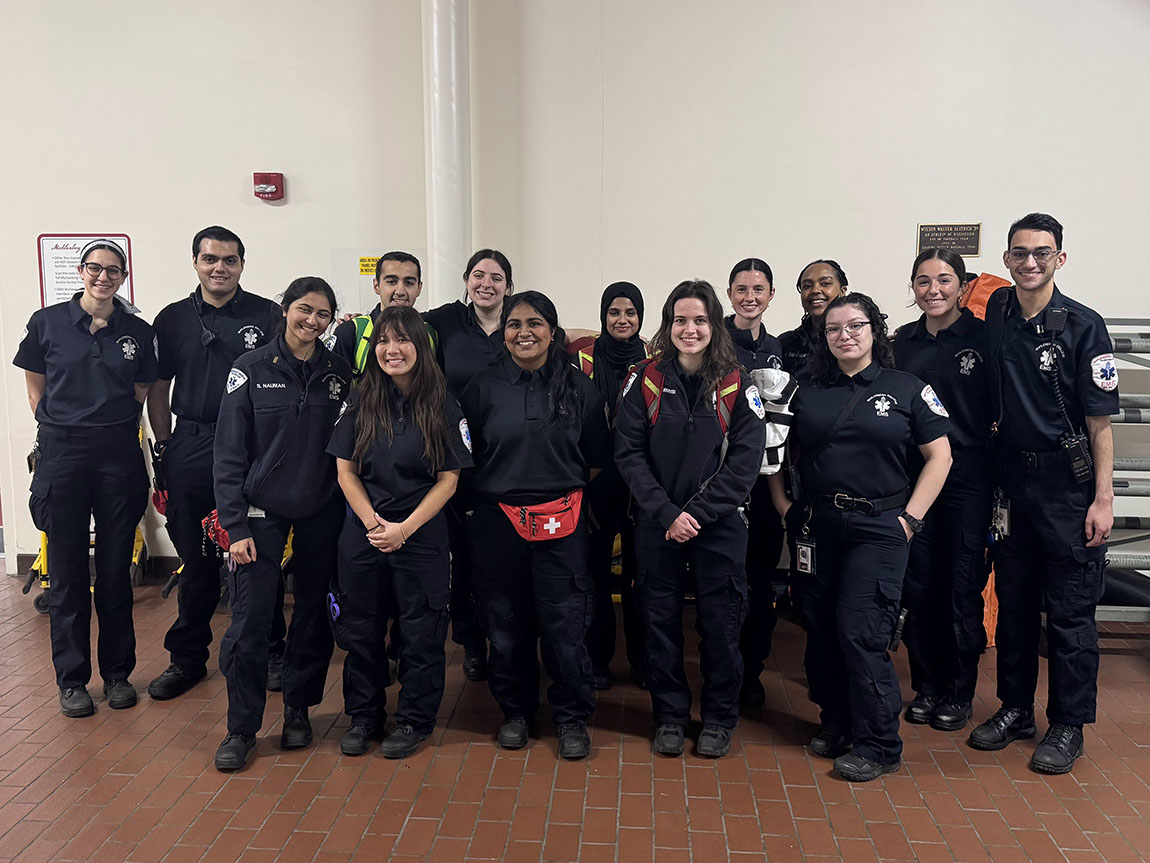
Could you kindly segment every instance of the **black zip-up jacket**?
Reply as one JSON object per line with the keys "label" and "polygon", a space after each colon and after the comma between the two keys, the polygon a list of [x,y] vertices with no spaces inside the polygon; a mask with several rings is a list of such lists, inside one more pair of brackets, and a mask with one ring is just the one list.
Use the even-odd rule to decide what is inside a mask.
{"label": "black zip-up jacket", "polygon": [[239,357],[230,370],[218,416],[214,447],[214,487],[219,519],[232,542],[252,537],[247,521],[250,506],[287,518],[299,518],[314,513],[335,494],[337,486],[335,459],[325,453],[335,423],[350,389],[351,369],[345,360],[328,350],[317,339],[315,352],[306,365],[306,381],[295,368],[300,363],[291,356],[282,335],[266,345]]}
{"label": "black zip-up jacket", "polygon": [[642,513],[667,530],[680,513],[687,510],[703,527],[732,512],[746,501],[762,464],[765,432],[762,402],[750,378],[741,374],[739,392],[732,413],[725,459],[720,461],[724,436],[719,421],[713,388],[701,391],[692,408],[689,404],[681,370],[675,359],[659,362],[655,368],[665,376],[658,417],[653,427],[648,421],[640,367],[628,378],[615,424],[615,462]]}

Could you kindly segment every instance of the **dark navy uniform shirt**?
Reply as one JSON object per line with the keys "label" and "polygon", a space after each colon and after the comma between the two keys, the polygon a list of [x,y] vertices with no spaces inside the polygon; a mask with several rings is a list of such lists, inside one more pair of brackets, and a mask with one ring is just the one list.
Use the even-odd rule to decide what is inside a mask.
{"label": "dark navy uniform shirt", "polygon": [[[278,304],[237,287],[235,295],[221,308],[202,301],[201,287],[197,287],[191,296],[169,304],[157,315],[155,323],[159,352],[159,379],[174,380],[171,407],[177,417],[199,423],[215,423],[229,371],[237,357],[269,342],[276,333],[283,314]],[[206,331],[214,336],[208,344],[204,344]]]}
{"label": "dark navy uniform shirt", "polygon": [[482,329],[470,304],[455,301],[424,313],[423,318],[436,329],[439,340],[438,350],[450,392],[458,398],[472,378],[505,353],[504,337],[501,329],[489,335]]}
{"label": "dark navy uniform shirt", "polygon": [[[991,361],[992,410],[1002,416],[998,423],[1000,443],[1009,449],[1037,452],[1056,450],[1058,438],[1069,430],[1057,404],[1051,372],[1056,368],[1067,413],[1076,431],[1083,431],[1085,416],[1105,416],[1119,413],[1118,375],[1111,341],[1103,320],[1096,312],[1053,289],[1052,298],[1045,309],[1029,321],[1024,320],[1012,286],[996,290],[986,305],[986,318]],[[1064,308],[1068,311],[1064,330],[1055,337],[1053,347],[1046,323],[1051,308]]]}
{"label": "dark navy uniform shirt", "polygon": [[988,444],[991,418],[990,386],[988,373],[985,324],[968,309],[963,309],[959,318],[949,327],[931,336],[926,327],[926,315],[921,316],[918,321],[901,326],[895,333],[894,346],[897,367],[931,385],[949,413],[951,422],[950,443],[955,450],[983,448]]}
{"label": "dark navy uniform shirt", "polygon": [[578,394],[575,416],[559,416],[548,423],[550,363],[533,373],[520,368],[505,351],[502,358],[476,375],[464,390],[460,403],[470,425],[475,466],[471,485],[477,495],[515,506],[550,501],[572,490],[587,487],[590,469],[604,467],[610,458],[610,436],[607,425],[604,401],[591,380],[573,367],[571,377]]}
{"label": "dark navy uniform shirt", "polygon": [[14,366],[46,376],[46,387],[34,414],[38,423],[50,426],[108,427],[138,421],[142,405],[135,397],[135,384],[150,384],[157,379],[157,353],[155,333],[151,325],[127,312],[119,299],[114,299],[114,308],[107,325],[93,334],[89,331],[93,319],[80,305],[78,292],[72,299],[37,311],[30,318],[14,359]]}
{"label": "dark navy uniform shirt", "polygon": [[735,325],[734,315],[729,315],[724,320],[735,344],[738,361],[747,371],[766,368],[783,369],[783,350],[778,339],[767,332],[765,327],[760,324],[760,331],[758,339],[753,338],[750,330],[738,329]]}
{"label": "dark navy uniform shirt", "polygon": [[[456,400],[448,394],[441,412],[445,423],[444,462],[435,471],[424,456],[424,438],[414,419],[411,402],[393,385],[389,385],[393,421],[391,438],[380,428],[359,462],[358,473],[375,511],[388,520],[403,520],[416,508],[436,482],[438,472],[459,470],[473,466],[468,425]],[[358,405],[351,403],[338,421],[327,449],[327,454],[354,462]]]}
{"label": "dark navy uniform shirt", "polygon": [[805,377],[809,370],[809,358],[814,351],[818,336],[816,332],[816,319],[808,315],[804,315],[799,327],[781,334],[778,338],[782,353],[782,368],[796,378]]}
{"label": "dark navy uniform shirt", "polygon": [[653,427],[648,419],[641,368],[635,370],[624,387],[615,426],[615,453],[617,466],[642,512],[666,530],[682,511],[687,511],[704,526],[732,513],[747,500],[762,463],[765,437],[764,409],[757,389],[746,375],[740,375],[740,388],[731,415],[725,455],[723,451],[724,436],[717,412],[715,389],[702,392],[704,383],[698,375],[686,375],[676,358],[659,362],[655,368],[664,375],[658,415]]}
{"label": "dark navy uniform shirt", "polygon": [[[909,373],[881,367],[876,361],[851,378],[840,372],[832,386],[801,385],[790,405],[794,414],[791,435],[792,444],[798,447],[802,477],[806,496],[843,493],[853,497],[877,499],[897,494],[909,487],[908,450],[933,441],[949,433],[951,426],[946,411],[929,385]],[[833,439],[821,445],[857,386],[868,390],[836,432]]]}
{"label": "dark navy uniform shirt", "polygon": [[214,446],[214,491],[221,523],[233,541],[252,537],[248,522],[249,505],[286,518],[301,518],[319,511],[336,492],[335,461],[324,453],[350,387],[351,372],[346,362],[317,341],[313,356],[305,363],[294,358],[281,335],[266,345],[238,358],[229,373],[220,407]]}

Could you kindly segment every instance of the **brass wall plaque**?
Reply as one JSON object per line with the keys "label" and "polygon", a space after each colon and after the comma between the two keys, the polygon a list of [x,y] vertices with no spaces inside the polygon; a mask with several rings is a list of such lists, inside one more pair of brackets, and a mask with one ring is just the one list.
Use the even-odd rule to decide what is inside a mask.
{"label": "brass wall plaque", "polygon": [[964,257],[976,257],[980,255],[980,241],[981,223],[947,224],[918,224],[918,253],[925,249],[934,247],[950,249],[957,252]]}

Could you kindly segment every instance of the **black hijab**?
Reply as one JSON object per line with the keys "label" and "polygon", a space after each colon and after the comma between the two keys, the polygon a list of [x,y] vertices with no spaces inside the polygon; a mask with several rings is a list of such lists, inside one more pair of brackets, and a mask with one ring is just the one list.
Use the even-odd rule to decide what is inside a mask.
{"label": "black hijab", "polygon": [[630,299],[637,311],[639,329],[642,325],[644,310],[643,297],[638,287],[631,282],[616,282],[606,287],[601,300],[601,334],[594,342],[593,355],[594,383],[609,405],[613,406],[620,389],[631,367],[646,358],[646,348],[638,333],[625,341],[620,341],[609,334],[607,327],[607,312],[612,302],[619,297]]}

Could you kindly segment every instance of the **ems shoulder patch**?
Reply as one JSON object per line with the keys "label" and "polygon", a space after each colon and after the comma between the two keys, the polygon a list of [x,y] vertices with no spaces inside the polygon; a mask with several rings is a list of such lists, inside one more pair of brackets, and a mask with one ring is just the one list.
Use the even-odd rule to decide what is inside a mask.
{"label": "ems shoulder patch", "polygon": [[765,407],[760,396],[758,388],[754,384],[747,386],[745,392],[747,401],[751,409],[760,420],[765,419]]}
{"label": "ems shoulder patch", "polygon": [[626,383],[622,391],[622,398],[625,398],[635,381],[639,375],[639,371],[633,371],[628,378]]}
{"label": "ems shoulder patch", "polygon": [[949,414],[944,406],[930,385],[925,385],[921,392],[921,397],[933,413],[940,416],[949,418]]}
{"label": "ems shoulder patch", "polygon": [[1105,354],[1094,357],[1091,361],[1092,379],[1094,384],[1100,389],[1107,392],[1115,390],[1118,385],[1118,372],[1113,354]]}
{"label": "ems shoulder patch", "polygon": [[226,393],[231,394],[246,384],[248,380],[248,376],[241,370],[237,368],[232,368],[229,373],[226,384]]}
{"label": "ems shoulder patch", "polygon": [[461,418],[459,425],[459,429],[462,441],[466,447],[469,453],[472,452],[472,443],[468,425],[466,418]]}

